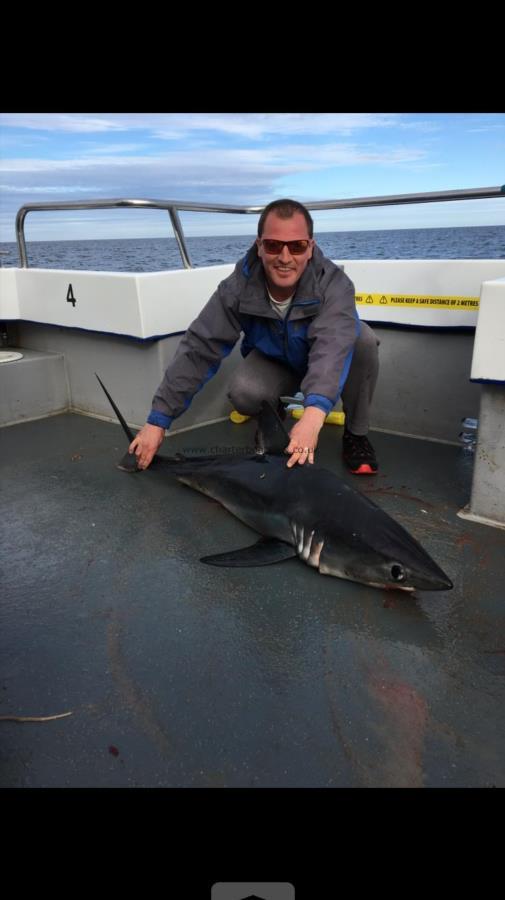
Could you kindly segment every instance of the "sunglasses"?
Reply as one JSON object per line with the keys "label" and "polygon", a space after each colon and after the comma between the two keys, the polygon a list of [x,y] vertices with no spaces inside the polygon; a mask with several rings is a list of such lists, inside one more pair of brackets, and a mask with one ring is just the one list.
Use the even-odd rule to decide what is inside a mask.
{"label": "sunglasses", "polygon": [[288,250],[291,255],[302,255],[309,248],[310,241],[305,239],[285,241],[270,239],[262,239],[261,243],[266,253],[273,255],[278,255],[282,253],[284,246],[288,246]]}

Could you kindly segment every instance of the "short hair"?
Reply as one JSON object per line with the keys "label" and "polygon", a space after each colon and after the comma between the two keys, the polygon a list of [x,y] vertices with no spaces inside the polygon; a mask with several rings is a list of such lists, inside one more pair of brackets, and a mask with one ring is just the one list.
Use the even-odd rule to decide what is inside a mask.
{"label": "short hair", "polygon": [[302,214],[306,220],[309,236],[312,240],[313,234],[313,219],[304,205],[297,201],[289,199],[281,199],[270,202],[263,210],[258,221],[258,237],[261,238],[263,232],[266,219],[269,214],[273,211],[279,218],[286,219],[290,218],[297,212]]}

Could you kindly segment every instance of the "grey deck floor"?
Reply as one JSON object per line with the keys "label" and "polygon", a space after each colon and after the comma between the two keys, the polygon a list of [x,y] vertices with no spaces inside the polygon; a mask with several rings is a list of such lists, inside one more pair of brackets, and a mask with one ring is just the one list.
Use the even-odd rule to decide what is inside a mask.
{"label": "grey deck floor", "polygon": [[[359,487],[409,529],[455,581],[453,591],[411,595],[374,589],[322,575],[296,560],[258,569],[218,569],[200,564],[199,556],[252,543],[253,533],[214,502],[155,471],[129,476],[114,468],[126,445],[119,426],[69,414],[1,430],[2,494],[0,715],[46,716],[72,711],[72,717],[43,723],[0,722],[1,787],[338,787],[505,786],[505,532],[459,519],[455,514],[470,497],[471,461],[459,448],[373,433],[381,467],[379,477],[359,480]],[[163,452],[203,447],[209,453],[252,444],[253,426],[222,423],[167,438]],[[328,426],[323,430],[318,461],[341,474],[340,429]]]}

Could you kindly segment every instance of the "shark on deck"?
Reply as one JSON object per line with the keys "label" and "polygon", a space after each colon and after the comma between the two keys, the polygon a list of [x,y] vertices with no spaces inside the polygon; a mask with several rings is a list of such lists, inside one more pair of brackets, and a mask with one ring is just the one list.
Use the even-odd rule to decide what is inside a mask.
{"label": "shark on deck", "polygon": [[[298,556],[301,560],[321,573],[384,589],[419,590],[449,590],[453,585],[449,578],[412,535],[381,508],[329,470],[313,465],[287,467],[284,451],[290,439],[274,409],[264,402],[258,421],[261,451],[252,456],[213,456],[190,459],[179,454],[174,457],[155,456],[150,468],[165,470],[181,482],[218,501],[231,513],[262,536],[253,546],[201,558],[202,562],[216,566],[241,567],[268,565]],[[97,376],[130,442],[134,436],[107,390]],[[134,454],[126,453],[118,466],[127,471],[138,471]]]}

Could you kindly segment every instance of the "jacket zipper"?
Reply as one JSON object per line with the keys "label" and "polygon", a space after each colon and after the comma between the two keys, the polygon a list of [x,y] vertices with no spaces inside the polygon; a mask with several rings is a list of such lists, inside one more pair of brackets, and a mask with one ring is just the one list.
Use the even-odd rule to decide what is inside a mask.
{"label": "jacket zipper", "polygon": [[293,301],[292,301],[283,320],[283,342],[285,359],[289,361],[288,346],[287,328],[287,324],[291,311],[293,307]]}
{"label": "jacket zipper", "polygon": [[[287,325],[288,321],[291,311],[296,304],[296,301],[293,300],[290,305],[288,309],[285,317],[283,320],[283,341],[284,353],[285,357],[289,362],[288,346]],[[305,303],[300,304],[301,305],[309,305]]]}

